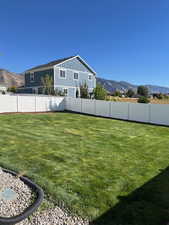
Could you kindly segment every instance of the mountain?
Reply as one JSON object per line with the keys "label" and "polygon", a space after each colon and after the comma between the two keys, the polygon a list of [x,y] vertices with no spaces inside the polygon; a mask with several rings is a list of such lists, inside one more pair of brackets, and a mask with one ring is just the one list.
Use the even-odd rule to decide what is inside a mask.
{"label": "mountain", "polygon": [[4,69],[0,69],[0,86],[10,87],[13,86],[19,87],[24,85],[24,75],[20,74],[12,73],[14,72],[9,72],[9,71]]}
{"label": "mountain", "polygon": [[[134,85],[124,81],[119,81],[109,80],[101,78],[98,77],[97,79],[97,83],[101,84],[108,92],[114,92],[116,90],[125,92],[129,89],[132,89],[136,91],[138,86],[136,85]],[[144,85],[149,89],[150,93],[165,93],[163,94],[169,93],[169,88],[167,87],[158,86],[154,85]]]}
{"label": "mountain", "polygon": [[[4,69],[0,69],[0,86],[10,87],[13,86],[20,87],[24,85],[24,76],[25,75],[21,74],[14,73]],[[109,80],[97,77],[97,83],[101,84],[108,92],[113,92],[116,90],[122,91],[124,92],[128,90],[129,89],[137,90],[137,85],[134,85],[130,83],[123,81],[119,81]],[[152,85],[144,85],[147,86],[151,94],[152,93],[169,93],[169,89],[168,87],[164,87]]]}

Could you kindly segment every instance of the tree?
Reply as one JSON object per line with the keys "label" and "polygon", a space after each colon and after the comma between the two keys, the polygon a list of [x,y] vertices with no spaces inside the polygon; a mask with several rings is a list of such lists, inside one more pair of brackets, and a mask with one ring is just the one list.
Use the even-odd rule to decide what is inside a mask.
{"label": "tree", "polygon": [[15,86],[10,86],[12,87],[8,88],[8,91],[11,92],[16,93],[16,89],[17,90]]}
{"label": "tree", "polygon": [[138,103],[149,103],[150,102],[148,98],[144,96],[140,96],[138,100]]}
{"label": "tree", "polygon": [[107,95],[107,93],[105,89],[99,84],[97,84],[96,87],[93,92],[94,96],[95,99],[100,100],[105,100]]}
{"label": "tree", "polygon": [[132,90],[134,89],[128,89],[127,93],[126,91],[126,96],[130,98],[132,98],[135,94],[136,93]]}
{"label": "tree", "polygon": [[145,86],[141,86],[143,85],[139,86],[138,85],[137,94],[141,96],[148,97],[149,92],[147,87]]}
{"label": "tree", "polygon": [[42,78],[43,89],[43,93],[48,95],[52,95],[54,93],[53,82],[53,78],[51,76],[47,75]]}
{"label": "tree", "polygon": [[122,95],[120,91],[118,90],[116,90],[113,95],[118,97],[122,97]]}
{"label": "tree", "polygon": [[80,97],[83,98],[89,98],[88,86],[86,82],[80,85]]}

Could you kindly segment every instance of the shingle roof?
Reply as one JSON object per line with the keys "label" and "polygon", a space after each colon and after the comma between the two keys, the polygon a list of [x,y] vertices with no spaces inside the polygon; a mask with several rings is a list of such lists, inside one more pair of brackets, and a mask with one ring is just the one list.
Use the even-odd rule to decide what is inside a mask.
{"label": "shingle roof", "polygon": [[28,71],[42,68],[47,67],[51,67],[55,65],[59,64],[65,61],[74,57],[76,56],[69,56],[71,57],[64,58],[49,62],[50,63],[40,65],[27,70]]}

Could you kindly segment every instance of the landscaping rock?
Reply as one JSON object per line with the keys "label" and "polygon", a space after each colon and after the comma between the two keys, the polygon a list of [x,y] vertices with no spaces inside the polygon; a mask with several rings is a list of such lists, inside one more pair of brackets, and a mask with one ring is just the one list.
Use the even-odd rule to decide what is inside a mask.
{"label": "landscaping rock", "polygon": [[86,220],[84,220],[79,217],[69,215],[66,211],[63,210],[58,207],[54,207],[56,208],[46,210],[42,212],[38,212],[34,213],[34,215],[29,219],[31,220],[26,219],[26,220],[19,223],[18,225],[89,225],[89,222]]}
{"label": "landscaping rock", "polygon": [[28,207],[29,207],[32,202],[33,194],[30,188],[26,185],[18,178],[17,178],[10,174],[3,172],[0,168],[0,217],[9,217],[16,216],[20,214]]}

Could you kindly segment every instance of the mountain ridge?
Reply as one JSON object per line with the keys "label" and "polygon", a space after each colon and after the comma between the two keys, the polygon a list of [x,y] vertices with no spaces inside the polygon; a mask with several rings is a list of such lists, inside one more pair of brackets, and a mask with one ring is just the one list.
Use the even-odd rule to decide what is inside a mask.
{"label": "mountain ridge", "polygon": [[[13,86],[20,87],[24,85],[24,76],[21,72],[20,74],[18,73],[11,72],[8,70],[0,68],[0,86],[4,86],[8,88],[9,87]],[[118,90],[124,92],[125,92],[129,89],[137,90],[138,85],[135,85],[125,81],[119,81],[111,80],[99,77],[97,77],[97,83],[101,84],[109,93],[116,91],[114,90]],[[151,94],[152,93],[165,93],[163,94],[169,93],[169,87],[165,87],[161,86],[148,84],[149,85],[144,85],[147,86]]]}
{"label": "mountain ridge", "polygon": [[24,76],[23,74],[19,74],[12,72],[9,71],[5,69],[0,68],[0,86],[3,86],[8,88],[14,86],[19,87],[24,85]]}
{"label": "mountain ridge", "polygon": [[[97,83],[101,84],[108,92],[112,92],[116,91],[116,90],[125,92],[129,89],[133,89],[135,91],[138,89],[136,88],[140,85],[135,85],[125,81],[119,81],[104,79],[106,78],[97,77]],[[168,94],[169,92],[169,87],[160,86],[156,85],[146,84],[148,85],[143,85],[146,86],[148,88],[150,93],[159,93]]]}

